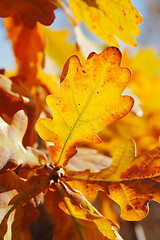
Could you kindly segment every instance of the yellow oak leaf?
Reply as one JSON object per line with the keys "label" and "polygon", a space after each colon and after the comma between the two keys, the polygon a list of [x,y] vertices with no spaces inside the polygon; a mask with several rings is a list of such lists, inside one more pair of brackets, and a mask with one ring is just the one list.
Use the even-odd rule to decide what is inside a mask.
{"label": "yellow oak leaf", "polygon": [[113,161],[110,167],[102,170],[98,173],[92,173],[88,170],[82,172],[72,171],[66,171],[65,180],[69,185],[71,181],[77,181],[77,186],[82,182],[86,184],[86,187],[93,188],[96,190],[103,190],[107,193],[110,198],[120,205],[121,209],[121,217],[127,220],[132,221],[138,221],[142,219],[147,216],[148,210],[148,202],[151,200],[155,200],[160,202],[160,196],[159,192],[160,186],[160,160],[159,162],[160,154],[160,148],[159,146],[139,156],[135,157],[135,143],[131,140],[127,140],[116,150],[113,157]]}
{"label": "yellow oak leaf", "polygon": [[116,36],[121,40],[127,44],[132,46],[136,46],[136,41],[133,35],[137,36],[141,33],[137,24],[142,24],[143,20],[139,12],[135,8],[132,4],[130,0],[123,0],[119,1],[107,0],[69,0],[70,6],[73,13],[78,21],[79,22],[84,21],[89,29],[98,36],[109,44],[117,46],[117,41],[115,37]]}
{"label": "yellow oak leaf", "polygon": [[28,0],[30,1],[22,0],[13,0],[15,1],[7,0],[1,0],[0,3],[0,17],[7,17],[15,15],[17,13],[19,14],[22,21],[28,28],[32,28],[36,26],[37,21],[45,25],[49,25],[54,21],[55,17],[53,11],[57,8],[55,4],[49,0]]}
{"label": "yellow oak leaf", "polygon": [[130,78],[130,72],[127,68],[120,68],[121,54],[117,48],[111,47],[106,49],[98,55],[94,53],[91,53],[82,67],[77,56],[72,56],[66,63],[63,70],[61,78],[60,92],[58,96],[52,95],[48,96],[46,101],[52,112],[53,116],[53,120],[49,119],[39,119],[37,123],[37,128],[41,137],[46,141],[54,143],[54,146],[49,147],[50,156],[52,163],[59,167],[67,165],[69,160],[76,152],[76,145],[83,142],[90,142],[99,143],[101,142],[96,133],[103,129],[104,127],[126,115],[131,109],[133,105],[133,99],[128,96],[121,96],[121,94],[125,88]]}

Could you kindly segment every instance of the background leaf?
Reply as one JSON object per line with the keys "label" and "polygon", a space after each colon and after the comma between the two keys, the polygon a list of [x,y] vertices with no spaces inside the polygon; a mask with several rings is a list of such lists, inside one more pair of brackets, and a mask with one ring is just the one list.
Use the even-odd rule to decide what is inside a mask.
{"label": "background leaf", "polygon": [[121,40],[128,44],[132,46],[136,46],[136,41],[132,35],[139,36],[140,32],[138,25],[143,22],[142,18],[139,12],[135,9],[130,0],[123,0],[119,1],[107,0],[69,0],[70,6],[75,16],[79,22],[84,21],[89,29],[99,37],[111,45],[118,46],[117,41],[115,37],[116,36]]}
{"label": "background leaf", "polygon": [[20,17],[23,22],[28,28],[32,28],[36,26],[37,21],[45,25],[49,25],[53,22],[55,17],[53,12],[56,8],[55,4],[52,2],[48,0],[34,0],[36,1],[28,0],[30,1],[22,0],[17,0],[11,1],[5,0],[1,0],[0,5],[0,17],[7,17],[12,16],[17,13],[18,13]]}

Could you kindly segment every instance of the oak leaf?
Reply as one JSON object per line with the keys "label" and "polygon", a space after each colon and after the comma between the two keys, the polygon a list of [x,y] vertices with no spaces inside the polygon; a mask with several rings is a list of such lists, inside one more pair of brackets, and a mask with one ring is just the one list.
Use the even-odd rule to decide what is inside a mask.
{"label": "oak leaf", "polygon": [[27,127],[27,123],[28,119],[23,110],[20,110],[14,115],[10,125],[7,123],[0,117],[0,172],[2,172],[6,170],[7,169],[15,169],[17,166],[22,165],[22,167],[26,167],[30,169],[33,168],[39,168],[43,167],[46,161],[46,158],[44,154],[39,151],[35,149],[30,147],[24,148],[22,141]]}
{"label": "oak leaf", "polygon": [[113,157],[113,161],[110,167],[102,170],[98,173],[92,173],[88,170],[82,172],[72,171],[67,171],[65,177],[65,181],[70,184],[70,181],[78,181],[80,185],[82,181],[87,186],[97,188],[97,189],[106,191],[109,197],[121,206],[121,217],[127,220],[136,221],[143,219],[147,215],[148,211],[148,201],[153,200],[160,201],[160,197],[159,193],[160,187],[159,183],[160,179],[160,169],[159,164],[160,150],[159,146],[147,152],[142,155],[135,157],[135,143],[131,140],[127,140],[117,149]]}
{"label": "oak leaf", "polygon": [[83,142],[90,142],[99,143],[101,142],[96,133],[111,123],[125,116],[131,109],[133,105],[133,99],[128,96],[121,96],[121,94],[129,80],[130,76],[130,70],[120,67],[121,55],[120,51],[117,48],[111,47],[106,49],[100,54],[91,53],[83,66],[82,67],[79,60],[76,56],[72,56],[66,63],[63,70],[61,78],[60,94],[57,96],[53,95],[47,96],[47,104],[51,109],[53,116],[53,120],[49,119],[39,119],[37,123],[37,128],[41,137],[46,141],[54,143],[54,146],[49,147],[50,156],[52,163],[59,167],[67,165],[69,160],[76,152],[76,145]]}
{"label": "oak leaf", "polygon": [[14,171],[9,170],[4,173],[0,175],[0,239],[8,240],[9,239],[22,239],[22,234],[25,229],[38,218],[39,212],[37,208],[41,201],[45,193],[49,183],[48,181],[48,177],[40,175],[34,176],[28,180],[25,180],[16,175]]}
{"label": "oak leaf", "polygon": [[109,44],[117,46],[117,41],[115,37],[116,36],[121,40],[128,44],[132,46],[136,46],[136,41],[132,35],[139,36],[140,32],[138,24],[142,24],[143,20],[139,12],[135,8],[132,4],[130,0],[113,1],[109,0],[103,1],[105,0],[69,0],[70,6],[73,13],[78,21],[79,22],[84,21],[89,29],[98,36]]}
{"label": "oak leaf", "polygon": [[1,0],[0,3],[0,17],[7,17],[15,15],[17,13],[19,14],[22,21],[28,28],[34,28],[37,22],[38,21],[43,24],[45,25],[49,25],[54,21],[55,17],[53,11],[57,8],[55,4],[49,0],[28,0],[30,1],[22,0],[17,0],[11,1],[5,0]]}

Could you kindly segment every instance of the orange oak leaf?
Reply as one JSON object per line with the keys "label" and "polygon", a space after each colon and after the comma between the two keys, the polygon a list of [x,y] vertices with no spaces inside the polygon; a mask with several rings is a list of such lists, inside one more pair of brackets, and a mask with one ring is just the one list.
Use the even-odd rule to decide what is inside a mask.
{"label": "orange oak leaf", "polygon": [[88,170],[82,172],[74,171],[67,171],[65,177],[65,181],[70,184],[70,181],[76,181],[80,184],[85,182],[86,186],[106,191],[109,197],[121,206],[121,217],[127,220],[136,221],[143,219],[147,215],[148,211],[148,205],[147,205],[150,200],[155,200],[160,202],[160,183],[160,160],[159,162],[160,154],[160,147],[158,146],[152,150],[147,152],[142,155],[135,157],[135,143],[131,140],[127,140],[117,149],[113,157],[113,161],[110,167],[102,170],[98,173],[92,173]]}
{"label": "orange oak leaf", "polygon": [[12,16],[17,13],[19,14],[22,21],[28,28],[32,28],[36,26],[37,21],[45,25],[49,25],[54,21],[55,17],[53,11],[57,8],[55,4],[49,0],[27,0],[29,1],[23,0],[13,0],[15,1],[7,0],[1,0],[0,3],[0,17],[7,17]]}
{"label": "orange oak leaf", "polygon": [[[111,221],[102,216],[80,193],[73,190],[74,189],[68,188],[62,181],[60,185],[56,187],[55,191],[49,191],[46,196],[44,204],[47,208],[53,219],[54,225],[54,235],[53,240],[61,240],[65,239],[76,240],[80,239],[89,240],[93,239],[93,238],[101,240],[117,239],[122,240],[117,231],[117,225]],[[62,229],[61,225],[63,227],[63,231]]]}
{"label": "orange oak leaf", "polygon": [[17,176],[12,170],[9,170],[4,173],[0,175],[0,239],[6,240],[13,239],[22,239],[22,235],[21,235],[26,228],[38,218],[39,212],[37,208],[41,201],[45,193],[49,183],[48,180],[48,176],[40,175],[34,176],[28,180],[25,180]]}
{"label": "orange oak leaf", "polygon": [[41,27],[38,23],[34,29],[30,29],[26,28],[20,20],[18,14],[13,17],[7,18],[4,23],[7,30],[9,40],[11,38],[13,50],[15,55],[18,68],[17,73],[21,78],[21,80],[23,79],[24,84],[30,89],[37,81],[37,72],[39,67],[43,68],[44,62],[44,54],[45,42],[42,28]]}
{"label": "orange oak leaf", "polygon": [[10,125],[8,124],[0,117],[0,172],[2,172],[6,170],[7,169],[13,169],[20,165],[22,165],[22,167],[26,167],[30,169],[33,168],[39,168],[43,167],[46,161],[46,159],[45,155],[38,150],[35,149],[30,147],[24,148],[22,141],[27,127],[27,123],[28,119],[23,110],[20,110],[14,115]]}
{"label": "orange oak leaf", "polygon": [[63,70],[61,78],[60,92],[58,96],[53,95],[47,96],[47,104],[51,109],[53,116],[53,120],[49,119],[39,119],[37,123],[37,128],[41,137],[46,141],[54,143],[54,146],[49,147],[50,156],[52,163],[59,167],[67,165],[69,160],[76,152],[76,145],[83,142],[90,142],[99,143],[102,141],[97,137],[96,133],[103,129],[104,127],[126,115],[131,109],[133,105],[133,99],[128,96],[121,96],[122,91],[124,90],[130,78],[130,72],[127,68],[120,68],[121,54],[117,48],[111,47],[106,49],[98,55],[92,52],[82,67],[77,56],[72,56],[66,63]]}
{"label": "orange oak leaf", "polygon": [[137,10],[132,4],[130,0],[123,0],[119,1],[107,0],[69,0],[70,6],[72,11],[79,23],[80,23],[83,19],[89,29],[99,37],[108,43],[117,47],[118,43],[115,37],[116,35],[119,39],[132,46],[136,46],[136,41],[133,35],[137,36],[141,33],[137,24],[142,24],[143,20],[140,14]]}

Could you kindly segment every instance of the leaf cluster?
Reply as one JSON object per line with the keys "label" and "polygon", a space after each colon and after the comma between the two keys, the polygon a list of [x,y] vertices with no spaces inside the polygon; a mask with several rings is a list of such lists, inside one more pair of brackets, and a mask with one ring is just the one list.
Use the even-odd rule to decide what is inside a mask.
{"label": "leaf cluster", "polygon": [[[159,161],[160,155],[160,146],[155,146],[158,140],[160,130],[159,125],[159,79],[158,72],[160,63],[152,51],[140,51],[135,58],[129,57],[128,53],[124,53],[123,60],[115,36],[130,45],[137,46],[134,37],[140,34],[138,24],[142,23],[142,17],[129,0],[123,0],[119,2],[109,1],[69,0],[68,6],[63,0],[55,1],[44,0],[38,1],[30,1],[18,0],[14,1],[2,0],[0,4],[0,17],[6,18],[4,22],[8,37],[11,41],[14,54],[16,59],[17,69],[13,71],[1,70],[0,79],[0,239],[11,240],[21,239],[26,240],[32,239],[30,225],[37,220],[39,214],[38,207],[43,203],[54,223],[54,232],[53,239],[75,239],[91,239],[108,240],[122,239],[118,232],[117,218],[110,207],[111,199],[120,206],[122,218],[129,221],[138,221],[144,218],[148,212],[148,201],[153,200],[160,201],[159,191],[160,173]],[[43,25],[49,25],[54,21],[56,8],[60,8],[66,13],[74,28],[78,29],[78,23],[83,20],[91,31],[112,46],[106,48],[99,54],[91,52],[85,61],[81,44],[90,42],[81,34],[77,35],[77,47],[66,40],[67,32],[47,30]],[[101,208],[97,209],[92,204],[98,194],[101,198]],[[46,71],[46,59],[50,59],[52,66],[52,74]],[[111,211],[111,219],[105,213],[104,206],[108,206],[108,211]],[[158,85],[154,95],[152,94],[153,82]],[[151,71],[147,70],[151,60],[154,64]],[[137,145],[138,156],[136,156],[135,141]],[[131,72],[126,66],[134,70],[131,78]],[[125,94],[127,83],[130,89]],[[53,61],[57,64],[55,70]],[[104,191],[105,195],[101,195],[99,193]],[[141,105],[137,104],[140,99]],[[143,113],[143,117],[138,113]],[[144,65],[139,64],[143,61]]]}

